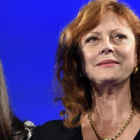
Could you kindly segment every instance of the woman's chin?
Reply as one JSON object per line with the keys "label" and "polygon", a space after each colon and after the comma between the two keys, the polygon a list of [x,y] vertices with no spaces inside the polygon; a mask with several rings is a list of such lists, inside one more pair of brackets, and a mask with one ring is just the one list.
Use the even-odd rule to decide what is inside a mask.
{"label": "woman's chin", "polygon": [[100,84],[107,85],[112,85],[116,83],[117,84],[119,80],[118,78],[114,77],[109,77],[105,76],[107,77],[100,78],[97,80],[93,82],[96,83],[100,85]]}

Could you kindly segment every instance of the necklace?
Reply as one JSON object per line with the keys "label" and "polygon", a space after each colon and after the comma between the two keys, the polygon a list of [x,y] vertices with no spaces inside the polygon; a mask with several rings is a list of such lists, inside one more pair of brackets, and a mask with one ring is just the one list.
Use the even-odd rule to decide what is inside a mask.
{"label": "necklace", "polygon": [[130,121],[133,115],[134,111],[132,108],[132,112],[130,114],[129,118],[120,130],[114,137],[110,138],[102,138],[97,131],[94,124],[92,119],[91,116],[91,110],[89,109],[87,110],[88,116],[88,118],[91,125],[96,135],[99,140],[113,140],[117,138],[123,131]]}

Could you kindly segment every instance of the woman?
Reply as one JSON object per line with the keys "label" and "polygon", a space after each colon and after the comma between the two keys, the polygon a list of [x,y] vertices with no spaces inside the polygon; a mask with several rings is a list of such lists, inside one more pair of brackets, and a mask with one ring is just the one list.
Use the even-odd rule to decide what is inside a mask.
{"label": "woman", "polygon": [[6,89],[6,87],[5,83],[2,69],[1,62],[0,63],[0,140],[29,140],[29,139],[31,136],[32,130],[33,132],[34,125],[30,122],[29,121],[21,122],[12,112],[9,105],[8,97]]}
{"label": "woman", "polygon": [[56,74],[59,82],[62,90],[61,94],[59,95],[57,99],[62,101],[66,109],[66,112],[62,112],[65,118],[65,121],[54,121],[48,122],[42,126],[37,127],[34,132],[33,136],[31,140],[85,140],[114,140],[112,139],[121,140],[140,140],[140,73],[138,69],[140,65],[140,23],[138,18],[128,7],[123,4],[119,3],[115,0],[96,0],[90,2],[82,8],[78,15],[64,30],[61,35],[56,56],[57,62],[57,69]]}

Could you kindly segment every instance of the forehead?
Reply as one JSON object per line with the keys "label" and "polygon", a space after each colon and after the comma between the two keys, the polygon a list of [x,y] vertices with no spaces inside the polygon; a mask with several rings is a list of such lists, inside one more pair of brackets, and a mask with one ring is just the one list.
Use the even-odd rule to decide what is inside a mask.
{"label": "forehead", "polygon": [[101,21],[100,21],[99,25],[98,25],[92,30],[99,30],[103,31],[103,29],[114,30],[116,29],[125,30],[131,31],[131,29],[128,23],[125,19],[120,16],[117,16],[115,13],[111,12],[106,12],[102,17]]}

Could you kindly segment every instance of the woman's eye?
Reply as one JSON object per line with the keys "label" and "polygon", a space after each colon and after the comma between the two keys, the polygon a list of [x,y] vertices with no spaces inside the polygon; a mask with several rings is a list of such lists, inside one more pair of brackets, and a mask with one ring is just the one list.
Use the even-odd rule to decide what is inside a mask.
{"label": "woman's eye", "polygon": [[85,43],[94,42],[95,42],[99,39],[96,37],[91,37],[87,39],[86,39]]}
{"label": "woman's eye", "polygon": [[126,35],[120,34],[119,34],[115,36],[115,38],[120,40],[127,39]]}

